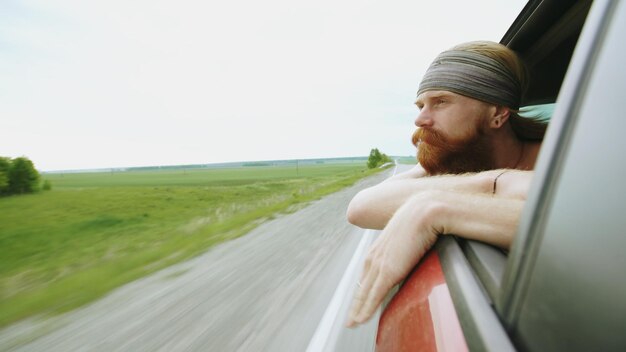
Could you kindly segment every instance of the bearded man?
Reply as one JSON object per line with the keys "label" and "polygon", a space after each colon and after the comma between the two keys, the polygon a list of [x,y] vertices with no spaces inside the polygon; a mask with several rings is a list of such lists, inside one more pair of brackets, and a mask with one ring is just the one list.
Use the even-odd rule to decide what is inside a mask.
{"label": "bearded man", "polygon": [[420,84],[417,94],[416,105],[420,111],[415,123],[418,128],[413,135],[412,142],[417,148],[418,164],[410,171],[392,177],[378,185],[359,192],[350,203],[347,214],[349,222],[364,228],[383,229],[382,233],[370,249],[348,319],[347,326],[354,326],[368,320],[390,290],[405,277],[440,235],[451,234],[488,243],[507,249],[512,242],[545,130],[546,124],[537,120],[522,117],[518,114],[526,85],[526,70],[522,62],[513,51],[500,44],[491,42],[472,42],[462,44],[440,54],[429,67]]}

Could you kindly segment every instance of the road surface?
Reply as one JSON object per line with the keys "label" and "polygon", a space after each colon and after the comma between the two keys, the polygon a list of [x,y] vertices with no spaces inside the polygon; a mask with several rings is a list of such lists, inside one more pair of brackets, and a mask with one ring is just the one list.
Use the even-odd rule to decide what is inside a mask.
{"label": "road surface", "polygon": [[[299,351],[328,349],[319,347],[319,334],[326,329],[319,324],[324,315],[334,314],[329,304],[363,236],[364,231],[346,223],[345,212],[348,202],[361,189],[379,182],[390,175],[394,168],[361,181],[353,186],[319,200],[292,214],[281,216],[258,227],[245,236],[214,247],[205,254],[119,288],[104,298],[88,306],[63,315],[43,320],[29,319],[0,331],[0,350],[19,351]],[[376,321],[360,329],[341,332],[343,337],[337,338],[337,326],[345,317],[345,301],[333,321],[335,343],[352,345],[353,350],[363,350],[364,346],[373,346]],[[347,287],[352,293],[355,278],[347,278]],[[318,340],[312,341],[314,334]]]}

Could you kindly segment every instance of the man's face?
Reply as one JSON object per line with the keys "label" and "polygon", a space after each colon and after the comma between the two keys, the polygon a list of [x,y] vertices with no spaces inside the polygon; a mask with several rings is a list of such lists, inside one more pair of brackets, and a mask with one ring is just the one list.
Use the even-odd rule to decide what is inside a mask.
{"label": "man's face", "polygon": [[493,164],[490,134],[487,118],[491,105],[457,94],[446,91],[427,91],[418,96],[416,103],[421,112],[415,122],[418,129],[413,135],[413,143],[418,148],[417,157],[420,164],[430,175],[450,173],[474,172],[491,169]]}

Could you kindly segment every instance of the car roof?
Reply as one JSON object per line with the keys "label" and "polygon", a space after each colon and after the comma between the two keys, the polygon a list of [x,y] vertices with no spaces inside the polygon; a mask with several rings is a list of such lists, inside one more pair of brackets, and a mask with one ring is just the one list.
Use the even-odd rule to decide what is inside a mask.
{"label": "car roof", "polygon": [[591,5],[591,0],[530,0],[502,38],[501,43],[516,51],[528,66],[530,79],[528,89],[523,101],[523,105],[530,105],[555,102],[585,19]]}

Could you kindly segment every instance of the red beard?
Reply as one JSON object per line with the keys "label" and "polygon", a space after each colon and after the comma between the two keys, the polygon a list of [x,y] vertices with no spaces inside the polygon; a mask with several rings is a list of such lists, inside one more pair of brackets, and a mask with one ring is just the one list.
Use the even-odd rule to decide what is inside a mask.
{"label": "red beard", "polygon": [[492,151],[489,145],[488,138],[479,126],[474,132],[467,136],[457,140],[453,140],[445,137],[440,133],[436,131],[428,129],[420,128],[413,133],[412,140],[413,144],[417,147],[417,158],[420,164],[430,175],[449,174],[456,174],[470,172],[476,172],[493,169],[493,162]]}

